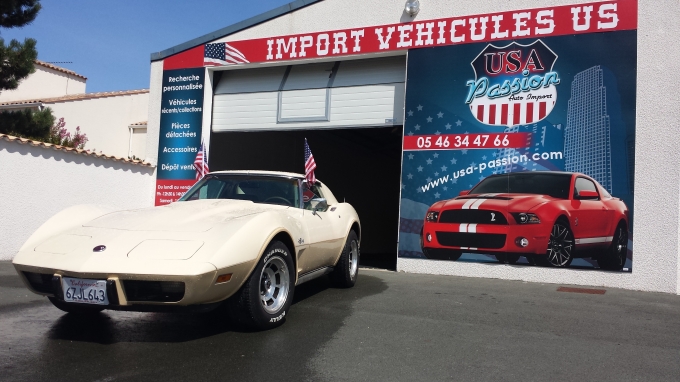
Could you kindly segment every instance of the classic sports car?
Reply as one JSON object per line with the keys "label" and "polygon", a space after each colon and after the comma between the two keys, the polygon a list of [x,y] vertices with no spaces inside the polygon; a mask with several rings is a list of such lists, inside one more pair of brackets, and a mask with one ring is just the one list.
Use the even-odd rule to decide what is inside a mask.
{"label": "classic sports car", "polygon": [[428,209],[421,234],[421,245],[426,258],[457,260],[463,252],[494,254],[500,262],[516,263],[522,255],[532,264],[538,263],[556,267],[568,267],[575,257],[593,257],[602,269],[621,270],[625,265],[628,241],[628,209],[620,199],[612,197],[599,183],[584,174],[560,172],[519,172],[486,177],[470,191],[464,191],[456,198],[437,202]]}
{"label": "classic sports car", "polygon": [[328,188],[321,182],[308,186],[302,174],[256,171],[211,172],[195,185],[177,202],[165,206],[114,212],[91,206],[78,206],[67,209],[51,218],[30,237],[13,260],[14,265],[29,290],[47,297],[56,307],[67,312],[92,313],[105,309],[139,311],[207,311],[221,306],[241,324],[260,329],[267,329],[281,324],[291,304],[295,286],[327,273],[338,287],[352,287],[357,280],[360,251],[360,221],[354,208],[346,203],[339,203]]}

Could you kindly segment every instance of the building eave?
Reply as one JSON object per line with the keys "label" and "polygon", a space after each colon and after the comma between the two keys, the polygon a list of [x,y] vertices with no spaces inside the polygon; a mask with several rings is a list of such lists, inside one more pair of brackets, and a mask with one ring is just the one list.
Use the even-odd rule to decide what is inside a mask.
{"label": "building eave", "polygon": [[150,58],[151,62],[161,60],[173,55],[204,44],[240,31],[281,16],[324,0],[297,0],[292,2],[242,21],[236,23],[213,32],[156,53],[152,53]]}

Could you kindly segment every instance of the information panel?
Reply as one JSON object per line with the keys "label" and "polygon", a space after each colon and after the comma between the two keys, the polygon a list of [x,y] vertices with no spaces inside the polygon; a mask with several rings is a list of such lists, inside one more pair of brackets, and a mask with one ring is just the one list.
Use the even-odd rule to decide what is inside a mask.
{"label": "information panel", "polygon": [[155,205],[162,205],[177,201],[196,181],[196,171],[193,163],[201,145],[202,120],[203,114],[204,68],[193,68],[190,69],[167,70],[163,72],[162,98],[156,191]]}

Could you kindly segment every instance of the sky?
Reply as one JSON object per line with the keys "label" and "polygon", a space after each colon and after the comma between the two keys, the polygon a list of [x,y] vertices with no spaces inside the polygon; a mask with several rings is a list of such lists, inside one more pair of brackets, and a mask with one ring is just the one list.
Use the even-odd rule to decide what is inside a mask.
{"label": "sky", "polygon": [[38,59],[72,70],[88,78],[86,89],[88,93],[149,88],[150,55],[185,42],[288,3],[293,0],[121,0],[113,1],[91,0],[41,0],[42,9],[33,23],[22,28],[0,29],[0,38],[4,39],[6,44],[12,39],[23,40],[30,37],[37,40]]}

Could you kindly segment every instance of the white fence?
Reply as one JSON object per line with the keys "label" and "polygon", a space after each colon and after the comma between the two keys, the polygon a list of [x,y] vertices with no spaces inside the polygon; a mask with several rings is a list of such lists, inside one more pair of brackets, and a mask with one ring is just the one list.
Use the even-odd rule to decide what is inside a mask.
{"label": "white fence", "polygon": [[109,206],[116,209],[129,209],[149,206],[153,205],[153,188],[155,168],[125,161],[116,161],[95,156],[11,141],[0,137],[0,260],[11,260],[23,243],[37,228],[53,215],[67,207],[79,204],[95,204]]}

